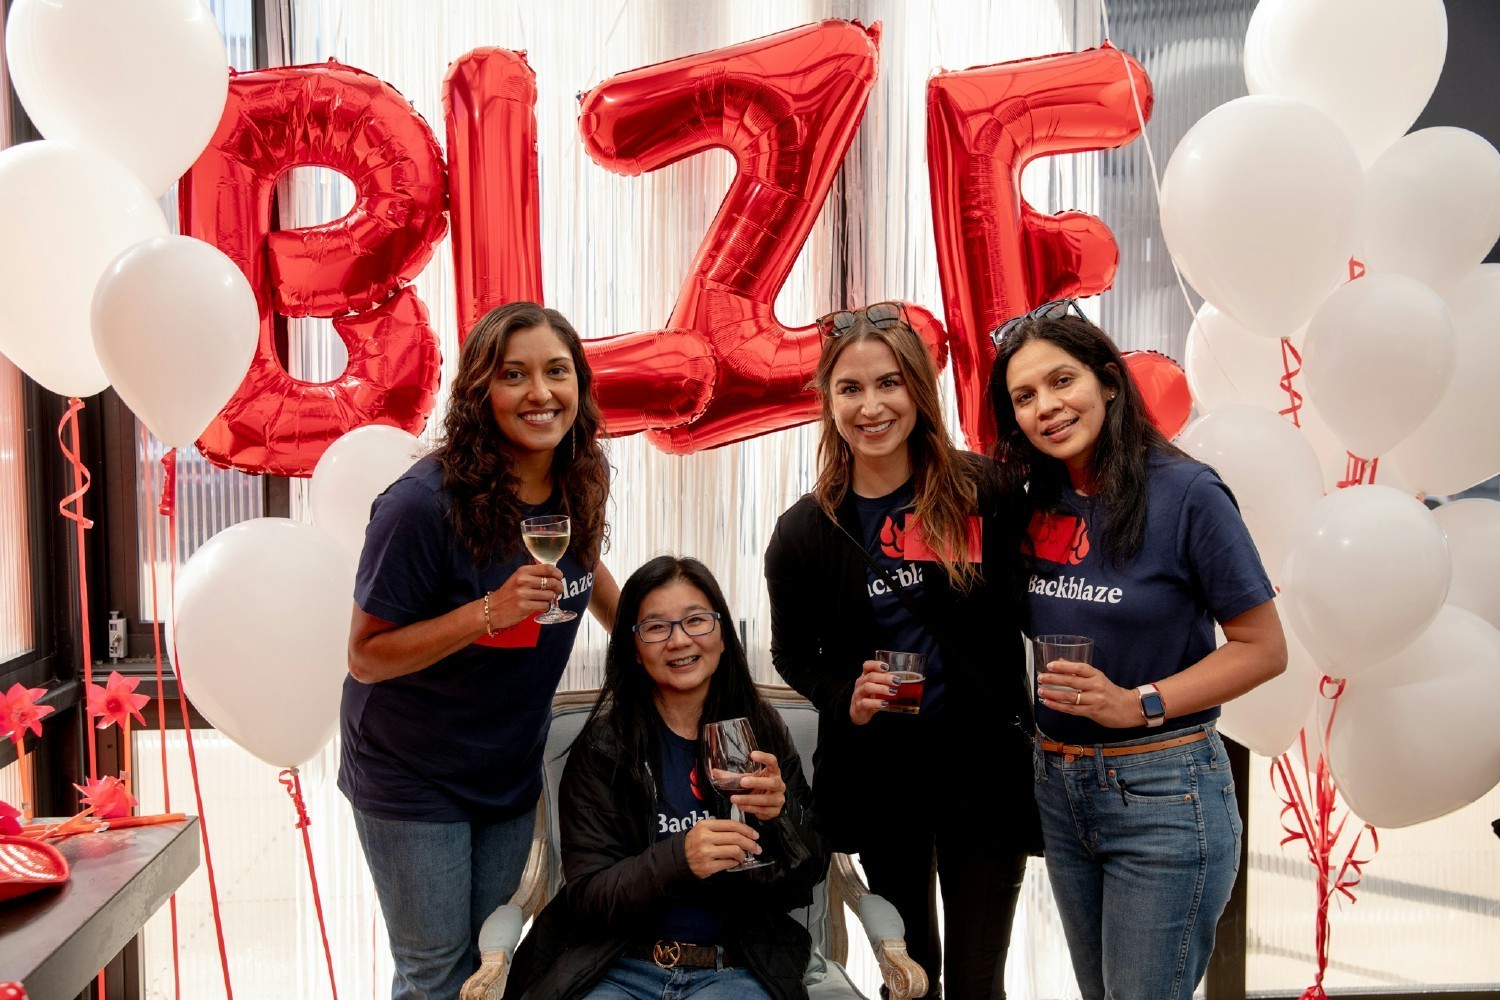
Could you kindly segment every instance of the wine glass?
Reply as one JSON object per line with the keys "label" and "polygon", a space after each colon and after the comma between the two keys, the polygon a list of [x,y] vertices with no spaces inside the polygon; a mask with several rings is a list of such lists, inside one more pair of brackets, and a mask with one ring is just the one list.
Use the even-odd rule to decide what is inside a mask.
{"label": "wine glass", "polygon": [[[750,755],[757,747],[747,718],[733,718],[716,722],[706,723],[703,728],[704,766],[714,787],[727,797],[745,791],[740,784],[740,778],[763,771],[766,765],[752,759]],[[741,863],[728,871],[744,871],[772,864],[770,860],[746,852]],[[743,812],[731,802],[730,819],[740,822],[746,822]]]}
{"label": "wine glass", "polygon": [[[546,515],[523,520],[521,526],[523,543],[538,562],[555,566],[567,550],[570,539],[570,519],[565,515]],[[560,608],[557,595],[553,595],[550,608],[534,617],[536,622],[546,624],[566,622],[578,617],[575,611]]]}

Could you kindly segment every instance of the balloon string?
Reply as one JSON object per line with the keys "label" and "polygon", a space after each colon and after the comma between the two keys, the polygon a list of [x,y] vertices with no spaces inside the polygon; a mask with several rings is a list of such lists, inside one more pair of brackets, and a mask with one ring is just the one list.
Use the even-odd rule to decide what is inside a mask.
{"label": "balloon string", "polygon": [[[172,658],[178,681],[179,695],[178,702],[182,717],[195,801],[200,821],[200,832],[221,966],[227,1000],[233,1000],[232,988],[223,929],[223,924],[201,790],[201,784],[196,758],[191,716],[182,663],[176,644],[177,631],[174,626]],[[175,624],[175,556],[178,550],[176,513],[169,516],[169,549],[173,556],[170,562],[171,613]]]}
{"label": "balloon string", "polygon": [[1346,452],[1347,457],[1345,478],[1336,484],[1338,488],[1345,488],[1356,485],[1375,484],[1376,474],[1379,458],[1367,459],[1357,456],[1351,452]]}
{"label": "balloon string", "polygon": [[337,1000],[338,996],[333,964],[308,829],[310,823],[301,789],[298,769],[294,767],[281,771],[278,779],[291,798],[297,817],[295,828],[301,831],[319,929],[326,960],[333,1000]]}
{"label": "balloon string", "polygon": [[[164,812],[171,813],[170,785],[167,746],[160,608],[158,596],[158,571],[156,547],[156,524],[150,523],[146,532],[151,600],[151,627],[154,653],[158,723],[164,806]],[[166,474],[158,514],[171,517],[174,507],[171,499],[175,491],[175,449],[169,449],[162,460]],[[169,899],[173,965],[174,998],[181,999],[181,986],[176,898],[175,892]],[[150,454],[150,436],[144,424],[139,424],[140,454],[144,456]],[[141,473],[146,495],[150,493],[151,475],[149,463],[142,462]]]}
{"label": "balloon string", "polygon": [[1364,276],[1366,272],[1365,264],[1355,258],[1351,257],[1349,261],[1349,280],[1352,281],[1360,278]]}
{"label": "balloon string", "polygon": [[1281,338],[1281,351],[1283,363],[1283,375],[1279,383],[1281,388],[1289,397],[1289,406],[1278,411],[1279,415],[1288,417],[1294,426],[1301,427],[1299,413],[1302,407],[1304,396],[1293,386],[1293,379],[1302,371],[1302,357],[1289,338]]}
{"label": "balloon string", "polygon": [[[91,477],[81,458],[77,415],[84,407],[84,403],[76,397],[70,397],[67,409],[58,426],[58,439],[61,452],[71,465],[74,490],[59,503],[59,512],[64,518],[74,522],[79,594],[80,635],[85,687],[92,684],[92,661],[86,567],[85,531],[93,527],[93,522],[83,515],[83,497],[90,487]],[[97,777],[97,741],[94,727],[87,725],[88,775],[91,780]],[[75,505],[71,511],[68,507],[69,503]]]}

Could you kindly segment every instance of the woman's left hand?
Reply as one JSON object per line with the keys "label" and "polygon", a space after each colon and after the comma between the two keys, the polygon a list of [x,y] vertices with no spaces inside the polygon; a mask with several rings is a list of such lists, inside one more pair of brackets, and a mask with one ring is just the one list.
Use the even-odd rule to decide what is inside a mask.
{"label": "woman's left hand", "polygon": [[1137,690],[1119,687],[1092,665],[1075,661],[1055,660],[1045,665],[1047,670],[1037,676],[1039,698],[1044,706],[1059,713],[1087,718],[1107,728],[1131,728],[1144,725],[1145,720]]}
{"label": "woman's left hand", "polygon": [[741,785],[744,791],[731,796],[730,801],[745,813],[763,821],[774,820],[780,813],[785,803],[786,785],[781,775],[779,764],[775,755],[762,751],[752,751],[751,759],[766,765],[761,771],[741,779]]}

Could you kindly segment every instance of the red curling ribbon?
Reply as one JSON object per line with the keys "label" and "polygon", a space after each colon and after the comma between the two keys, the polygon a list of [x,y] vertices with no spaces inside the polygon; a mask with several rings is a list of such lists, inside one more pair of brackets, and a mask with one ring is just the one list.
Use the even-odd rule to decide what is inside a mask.
{"label": "red curling ribbon", "polygon": [[537,145],[536,78],[523,53],[483,46],[455,59],[443,81],[442,96],[446,127],[454,284],[460,345],[477,320],[494,308],[515,301],[543,302]]}
{"label": "red curling ribbon", "polygon": [[995,430],[985,391],[996,352],[988,333],[1008,319],[1056,298],[1095,295],[1112,286],[1119,252],[1107,225],[1096,217],[1078,211],[1044,216],[1021,198],[1021,176],[1027,164],[1038,157],[1118,147],[1135,139],[1152,108],[1151,82],[1137,61],[1106,43],[1099,48],[935,74],[928,82],[928,162],[937,252],[960,423],[970,448],[986,452],[995,441]]}
{"label": "red curling ribbon", "polygon": [[160,497],[158,507],[158,513],[165,517],[173,517],[175,509],[176,448],[167,449],[161,460],[164,474],[162,491]]}
{"label": "red curling ribbon", "polygon": [[1366,272],[1366,268],[1363,262],[1351,257],[1349,261],[1349,280],[1352,281],[1364,276]]}
{"label": "red curling ribbon", "polygon": [[[231,80],[224,115],[209,145],[179,185],[181,231],[217,246],[242,268],[256,294],[261,320],[257,349],[244,382],[197,442],[201,452],[214,464],[253,473],[308,477],[325,448],[348,430],[379,421],[419,434],[432,410],[441,370],[438,343],[424,306],[407,285],[426,265],[446,230],[444,166],[432,132],[403,96],[374,76],[332,61],[322,65],[286,67],[236,74]],[[356,187],[355,205],[345,216],[325,224],[277,231],[274,195],[278,176],[298,166],[322,166],[342,172]],[[277,315],[329,317],[348,351],[348,366],[329,382],[311,383],[290,376],[277,356]]]}
{"label": "red curling ribbon", "polygon": [[295,828],[301,831],[305,855],[308,867],[314,903],[332,992],[333,1000],[337,1000],[338,995],[332,958],[308,829],[310,822],[301,788],[298,769],[294,767],[280,771],[278,780],[291,798],[297,818]]}
{"label": "red curling ribbon", "polygon": [[1344,488],[1357,485],[1375,484],[1379,458],[1368,459],[1357,456],[1350,452],[1346,452],[1347,457],[1345,478],[1336,483],[1337,488]]}
{"label": "red curling ribbon", "polygon": [[[1328,917],[1329,904],[1336,892],[1352,902],[1356,901],[1354,890],[1363,878],[1363,869],[1379,850],[1377,830],[1364,823],[1345,853],[1343,861],[1336,868],[1331,858],[1353,814],[1346,809],[1340,816],[1338,794],[1326,756],[1322,751],[1313,763],[1309,763],[1306,729],[1299,733],[1306,793],[1286,753],[1274,759],[1271,765],[1272,786],[1282,801],[1281,822],[1286,835],[1281,842],[1283,846],[1299,839],[1305,842],[1316,880],[1317,906],[1315,921],[1316,972],[1314,982],[1301,995],[1301,1000],[1326,1000],[1327,996],[1323,983],[1327,971],[1331,930]],[[1346,680],[1323,676],[1319,685],[1320,695],[1333,701],[1323,733],[1323,746],[1327,746]],[[1360,848],[1368,833],[1370,843],[1368,856],[1360,856]],[[1296,825],[1288,821],[1289,813]]]}
{"label": "red curling ribbon", "polygon": [[[78,414],[85,406],[78,397],[71,397],[66,410],[58,425],[59,448],[71,467],[74,490],[59,502],[58,508],[62,517],[74,523],[80,622],[80,640],[85,688],[92,683],[92,660],[86,561],[85,532],[93,527],[93,521],[83,514],[83,497],[90,488],[91,476],[81,459],[78,423]],[[89,769],[88,776],[91,780],[97,777],[97,742],[94,728],[86,725]]]}
{"label": "red curling ribbon", "polygon": [[1289,396],[1289,406],[1278,411],[1279,415],[1289,417],[1294,426],[1301,427],[1299,413],[1305,397],[1294,387],[1293,380],[1302,371],[1302,357],[1289,338],[1281,338],[1281,351],[1283,363],[1283,375],[1279,383],[1280,387]]}
{"label": "red curling ribbon", "polygon": [[[807,389],[822,347],[814,326],[786,327],[774,316],[774,303],[820,211],[863,114],[876,73],[880,26],[830,19],[747,42],[626,72],[609,79],[581,97],[580,132],[589,155],[610,171],[636,176],[718,147],[730,151],[738,168],[663,330],[619,336],[586,344],[611,435],[646,429],[652,442],[665,451],[681,454],[732,443],[812,420],[818,412],[816,395]],[[933,340],[941,341],[935,317],[916,310],[911,319]],[[652,394],[664,378],[668,387],[663,400],[653,403]]]}

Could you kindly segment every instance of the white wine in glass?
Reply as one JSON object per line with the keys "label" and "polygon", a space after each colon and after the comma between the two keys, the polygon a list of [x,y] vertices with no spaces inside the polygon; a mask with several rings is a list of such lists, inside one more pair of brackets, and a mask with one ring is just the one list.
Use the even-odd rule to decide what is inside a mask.
{"label": "white wine in glass", "polygon": [[[521,527],[523,541],[528,550],[538,562],[555,566],[567,550],[570,539],[570,521],[566,515],[547,515],[523,520]],[[576,612],[560,608],[555,594],[549,609],[537,615],[534,620],[544,624],[559,623],[572,620],[577,617]]]}

